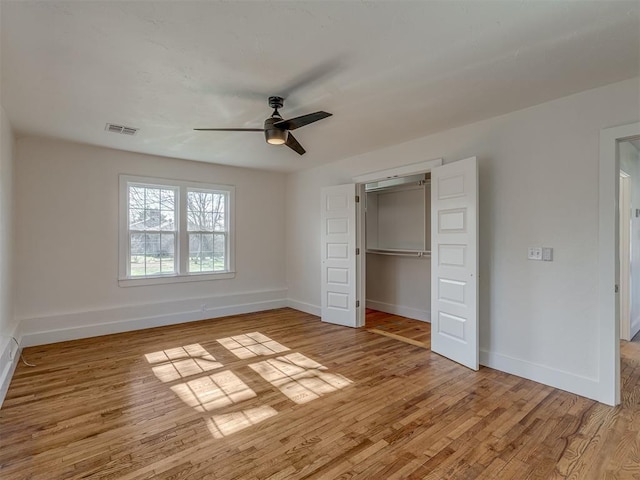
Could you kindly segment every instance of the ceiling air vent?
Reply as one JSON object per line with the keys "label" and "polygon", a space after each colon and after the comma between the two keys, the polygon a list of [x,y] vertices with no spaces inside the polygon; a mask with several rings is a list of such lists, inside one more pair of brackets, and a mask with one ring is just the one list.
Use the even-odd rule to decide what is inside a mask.
{"label": "ceiling air vent", "polygon": [[109,132],[122,134],[127,135],[134,135],[138,130],[138,129],[130,127],[119,125],[107,123],[105,129],[105,130]]}

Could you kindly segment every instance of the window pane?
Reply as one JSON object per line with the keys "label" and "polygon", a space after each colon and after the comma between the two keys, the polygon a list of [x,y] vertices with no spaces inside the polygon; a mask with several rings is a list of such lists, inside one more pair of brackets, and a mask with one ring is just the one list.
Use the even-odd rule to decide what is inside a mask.
{"label": "window pane", "polygon": [[134,255],[132,254],[130,258],[130,274],[132,277],[139,276],[145,276],[145,261],[146,257],[143,255]]}
{"label": "window pane", "polygon": [[201,237],[201,251],[204,252],[209,252],[207,253],[213,252],[213,234],[202,234]]}
{"label": "window pane", "polygon": [[175,273],[175,258],[173,257],[164,257],[162,258],[161,269],[161,273],[166,274],[171,274]]}
{"label": "window pane", "polygon": [[130,234],[130,247],[131,255],[145,255],[145,234]]}
{"label": "window pane", "polygon": [[165,211],[161,211],[160,227],[159,229],[163,231],[176,231],[175,224],[175,215],[173,211],[169,212]]}
{"label": "window pane", "polygon": [[143,230],[144,228],[145,215],[143,209],[133,209],[133,208],[129,210],[129,228],[133,230]]}
{"label": "window pane", "polygon": [[189,253],[188,272],[201,272],[201,264],[200,247],[201,243],[200,234],[188,234],[189,242]]}
{"label": "window pane", "polygon": [[175,239],[175,234],[170,234],[164,233],[160,234],[161,240],[161,252],[162,256],[169,256],[174,257]]}
{"label": "window pane", "polygon": [[135,233],[130,235],[130,273],[131,277],[140,276],[156,275],[162,273],[175,273],[175,234],[155,234]]}
{"label": "window pane", "polygon": [[224,212],[216,212],[218,213],[214,213],[213,224],[213,229],[216,231],[224,231],[225,229],[225,217]]}
{"label": "window pane", "polygon": [[160,228],[161,219],[160,210],[145,210],[145,230],[159,230]]}
{"label": "window pane", "polygon": [[160,234],[146,234],[146,247],[145,252],[147,256],[155,256],[157,257],[160,253]]}
{"label": "window pane", "polygon": [[213,242],[213,271],[224,271],[226,268],[225,256],[226,254],[226,243],[224,234],[215,234]]}
{"label": "window pane", "polygon": [[[214,250],[215,242],[214,234],[207,234],[195,233],[193,234],[189,234],[189,272],[211,272],[216,270],[215,265],[215,254]],[[218,268],[218,270],[224,270],[224,261],[222,268]]]}
{"label": "window pane", "polygon": [[160,210],[160,188],[148,188],[147,186],[146,190],[145,209],[151,209]]}
{"label": "window pane", "polygon": [[167,189],[161,189],[161,198],[160,209],[164,211],[175,211],[175,191]]}
{"label": "window pane", "polygon": [[188,231],[206,231],[206,223],[205,216],[206,216],[205,212],[199,211],[188,211],[187,215],[188,221]]}
{"label": "window pane", "polygon": [[225,222],[225,209],[226,195],[222,193],[217,193],[193,191],[189,191],[187,195],[187,215],[188,231],[224,231],[226,227]]}
{"label": "window pane", "polygon": [[130,276],[145,276],[145,263],[146,258],[145,254],[146,246],[146,234],[130,234],[130,247],[131,251],[130,258]]}
{"label": "window pane", "polygon": [[129,229],[134,230],[151,230],[176,231],[175,215],[175,190],[157,187],[135,186],[129,186],[129,207],[128,211],[129,221]]}
{"label": "window pane", "polygon": [[156,275],[161,273],[161,266],[159,258],[156,256],[146,256],[146,275]]}
{"label": "window pane", "polygon": [[130,187],[129,192],[129,207],[131,208],[144,209],[145,193],[145,187]]}
{"label": "window pane", "polygon": [[211,210],[214,211],[224,211],[225,194],[221,193],[216,193],[212,195],[212,203]]}
{"label": "window pane", "polygon": [[204,231],[212,231],[213,229],[213,215],[214,214],[206,212],[208,213],[203,213],[202,218],[202,226],[201,230]]}

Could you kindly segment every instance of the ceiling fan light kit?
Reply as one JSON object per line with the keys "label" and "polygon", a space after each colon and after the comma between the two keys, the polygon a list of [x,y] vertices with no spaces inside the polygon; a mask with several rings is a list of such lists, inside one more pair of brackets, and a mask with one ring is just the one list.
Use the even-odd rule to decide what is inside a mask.
{"label": "ceiling fan light kit", "polygon": [[274,109],[271,117],[265,120],[263,129],[247,128],[197,128],[193,130],[202,131],[264,131],[266,142],[272,145],[286,145],[300,155],[303,155],[306,151],[290,132],[290,131],[331,116],[331,113],[320,111],[286,120],[283,119],[277,109],[284,107],[284,98],[277,96],[271,96],[269,99],[269,106]]}

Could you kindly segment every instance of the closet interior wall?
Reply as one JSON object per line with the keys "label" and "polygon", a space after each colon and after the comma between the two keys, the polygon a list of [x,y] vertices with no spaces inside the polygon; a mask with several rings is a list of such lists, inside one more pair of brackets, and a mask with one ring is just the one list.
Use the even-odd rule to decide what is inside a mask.
{"label": "closet interior wall", "polygon": [[365,212],[366,234],[366,307],[372,309],[424,321],[430,321],[430,279],[431,273],[430,250],[430,183],[428,174],[424,175],[414,176],[366,185]]}

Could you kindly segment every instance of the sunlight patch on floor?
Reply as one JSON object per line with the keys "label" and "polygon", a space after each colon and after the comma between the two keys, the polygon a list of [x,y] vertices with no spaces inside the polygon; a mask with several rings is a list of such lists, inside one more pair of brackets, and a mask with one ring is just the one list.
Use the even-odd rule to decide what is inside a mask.
{"label": "sunlight patch on floor", "polygon": [[158,379],[165,383],[214,370],[223,367],[223,364],[219,362],[199,344],[193,344],[174,348],[151,353],[145,355],[146,360],[151,364],[155,364],[152,368],[153,372]]}
{"label": "sunlight patch on floor", "polygon": [[274,386],[278,388],[282,393],[297,404],[303,404],[319,398],[323,395],[343,388],[353,383],[342,375],[327,373],[327,368],[300,353],[295,353],[286,356],[270,359],[257,363],[249,365],[249,367]]}
{"label": "sunlight patch on floor", "polygon": [[214,438],[221,438],[237,432],[256,424],[271,417],[276,416],[278,412],[271,407],[266,405],[221,415],[215,415],[207,420],[207,426]]}
{"label": "sunlight patch on floor", "polygon": [[[214,438],[222,438],[277,415],[278,411],[268,405],[242,409],[239,404],[248,400],[255,399],[259,396],[231,370],[225,370],[214,373],[209,372],[225,366],[199,344],[195,343],[151,353],[144,355],[155,376],[164,383],[175,382],[169,388],[188,406],[201,413],[211,412],[220,408],[231,407],[237,411],[211,416],[204,421]],[[298,352],[282,356],[275,356],[291,350],[258,331],[219,339],[216,341],[240,360],[264,356],[272,357],[247,366],[296,404],[304,404],[354,383],[342,375],[329,373],[327,367]],[[177,382],[188,377],[196,377],[187,381]]]}
{"label": "sunlight patch on floor", "polygon": [[183,383],[172,386],[171,389],[182,401],[199,412],[211,411],[223,407],[238,403],[256,397],[256,393],[231,371],[225,371],[196,379]]}
{"label": "sunlight patch on floor", "polygon": [[245,334],[219,339],[216,340],[223,346],[240,359],[245,359],[254,357],[271,355],[287,351],[290,349],[258,332],[253,332]]}

